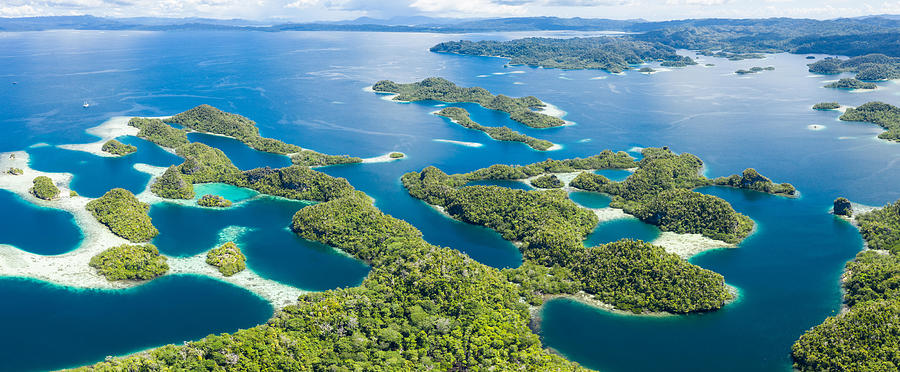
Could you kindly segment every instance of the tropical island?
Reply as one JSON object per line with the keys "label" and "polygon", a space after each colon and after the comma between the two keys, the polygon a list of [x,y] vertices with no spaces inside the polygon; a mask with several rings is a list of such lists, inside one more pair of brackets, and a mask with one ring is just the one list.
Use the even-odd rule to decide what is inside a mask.
{"label": "tropical island", "polygon": [[393,100],[404,101],[417,101],[432,100],[451,103],[472,102],[489,109],[501,111],[509,114],[511,119],[533,128],[546,128],[562,126],[566,124],[562,119],[535,111],[547,107],[547,104],[532,96],[517,98],[513,98],[503,95],[494,95],[482,88],[478,87],[463,88],[445,79],[437,77],[431,77],[415,83],[402,84],[386,80],[380,81],[373,85],[372,89],[376,92],[397,94]]}
{"label": "tropical island", "polygon": [[751,67],[749,70],[745,69],[740,69],[735,71],[735,74],[741,75],[758,73],[764,71],[771,71],[775,69],[775,68],[771,66],[767,67],[761,67],[755,66],[757,67]]}
{"label": "tropical island", "polygon": [[169,269],[166,257],[161,256],[157,248],[151,244],[142,245],[123,245],[110,248],[91,258],[89,265],[94,268],[109,281],[128,280],[149,280],[165,274]]}
{"label": "tropical island", "polygon": [[233,242],[229,241],[218,247],[211,250],[207,253],[206,263],[213,266],[217,267],[221,274],[227,277],[237,274],[246,268],[246,258],[243,254],[238,246]]}
{"label": "tropical island", "polygon": [[554,174],[545,175],[539,176],[531,180],[530,184],[536,188],[551,189],[561,188],[564,187],[564,183]]}
{"label": "tropical island", "polygon": [[60,191],[49,177],[45,176],[37,176],[33,181],[33,187],[29,190],[31,194],[40,199],[47,200],[51,200],[55,198],[59,195]]}
{"label": "tropical island", "polygon": [[109,191],[102,196],[87,203],[86,208],[101,223],[107,226],[112,233],[135,243],[148,242],[159,233],[148,215],[149,205],[138,200],[130,191],[118,187]]}
{"label": "tropical island", "polygon": [[900,78],[900,58],[896,57],[890,57],[883,54],[868,54],[847,59],[831,58],[825,58],[808,65],[810,72],[820,74],[836,74],[844,72],[856,73],[855,78],[864,81],[880,81]]}
{"label": "tropical island", "polygon": [[840,116],[840,120],[845,121],[851,121],[866,122],[876,124],[885,129],[884,133],[879,133],[878,138],[892,141],[900,141],[900,108],[886,103],[874,101],[867,103],[855,108],[849,108]]}
{"label": "tropical island", "polygon": [[119,156],[127,155],[133,153],[137,151],[137,147],[130,145],[124,144],[114,139],[111,139],[103,144],[101,150],[108,153]]}
{"label": "tropical island", "polygon": [[722,58],[732,61],[738,61],[750,59],[764,59],[766,55],[759,53],[736,53],[721,51],[701,50],[696,53],[704,56],[709,56],[713,57]]}
{"label": "tropical island", "polygon": [[835,203],[835,213],[848,217],[855,216],[852,221],[858,226],[867,248],[858,254],[854,260],[847,263],[842,283],[847,310],[838,315],[827,318],[823,323],[812,328],[799,338],[791,348],[795,368],[804,371],[839,370],[867,371],[896,369],[896,354],[900,339],[900,324],[896,321],[900,316],[900,289],[897,285],[900,280],[900,210],[900,201],[867,212],[855,213],[850,210],[839,210],[838,205],[846,206],[850,202],[840,197]]}
{"label": "tropical island", "polygon": [[835,102],[823,102],[815,104],[812,108],[815,110],[835,110],[840,108],[841,106],[839,103]]}
{"label": "tropical island", "polygon": [[475,42],[463,40],[439,43],[431,48],[431,52],[510,58],[510,65],[519,65],[538,66],[546,68],[577,69],[602,69],[612,73],[616,73],[631,69],[631,65],[655,61],[666,63],[672,67],[692,65],[697,64],[689,57],[677,55],[675,48],[656,43],[608,37],[559,39],[555,38],[529,38],[507,41],[496,41],[488,40]]}
{"label": "tropical island", "polygon": [[21,175],[25,172],[20,168],[11,167],[7,170],[7,174],[14,175]]}
{"label": "tropical island", "polygon": [[864,82],[855,78],[843,78],[838,81],[828,84],[823,87],[827,88],[848,89],[850,90],[861,89],[877,89],[877,84],[869,82]]}
{"label": "tropical island", "polygon": [[231,206],[232,202],[219,195],[214,195],[208,194],[201,197],[197,202],[198,205],[206,207],[219,208],[226,208]]}
{"label": "tropical island", "polygon": [[479,124],[471,119],[467,110],[459,107],[446,107],[434,114],[448,118],[453,122],[466,128],[482,131],[487,134],[493,139],[500,141],[506,141],[521,142],[526,144],[536,150],[542,151],[546,151],[550,149],[555,145],[551,142],[537,139],[512,130],[507,127],[487,127]]}

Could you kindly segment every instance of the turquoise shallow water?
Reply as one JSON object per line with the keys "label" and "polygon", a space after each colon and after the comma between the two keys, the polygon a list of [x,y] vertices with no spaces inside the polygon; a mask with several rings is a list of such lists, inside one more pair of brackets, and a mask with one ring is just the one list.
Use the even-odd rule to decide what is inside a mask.
{"label": "turquoise shallow water", "polygon": [[653,240],[659,236],[660,230],[655,226],[647,224],[635,218],[623,218],[601,223],[596,227],[594,231],[587,236],[584,244],[587,246],[595,246],[616,241],[624,238],[647,241],[648,242]]}
{"label": "turquoise shallow water", "polygon": [[[117,115],[165,116],[205,103],[250,117],[259,124],[261,134],[327,153],[369,157],[400,150],[410,156],[398,162],[322,168],[324,172],[347,179],[356,187],[374,197],[379,208],[418,227],[429,242],[457,249],[492,267],[514,267],[522,263],[518,250],[493,231],[454,221],[408,195],[398,180],[403,173],[434,165],[449,173],[466,172],[498,163],[526,164],[551,158],[587,157],[605,149],[630,151],[649,146],[669,146],[676,152],[691,152],[704,160],[709,177],[730,175],[752,166],[775,181],[794,183],[804,197],[787,199],[727,189],[703,190],[725,198],[759,223],[756,233],[736,249],[711,251],[691,261],[719,273],[742,291],[741,300],[715,313],[654,319],[618,316],[562,301],[551,302],[543,312],[542,334],[545,345],[584,365],[606,371],[677,370],[788,371],[790,344],[804,331],[840,309],[839,277],[844,264],[862,247],[855,229],[825,213],[837,195],[856,201],[877,206],[900,198],[900,147],[874,139],[881,130],[873,125],[838,122],[836,113],[809,110],[815,102],[836,101],[854,107],[873,99],[898,104],[898,83],[880,83],[880,90],[863,94],[821,88],[823,81],[844,76],[809,76],[804,56],[774,54],[763,60],[731,61],[701,57],[701,63],[716,63],[712,68],[696,66],[651,75],[504,67],[506,60],[430,53],[428,47],[449,39],[502,39],[535,35],[531,33],[462,35],[374,33],[107,32],[55,31],[5,34],[0,39],[0,95],[8,105],[0,114],[0,151],[21,150],[41,141],[53,145],[97,140],[83,131]],[[50,304],[71,319],[39,328],[49,314],[24,307],[1,323],[8,343],[39,337],[47,339],[82,331],[78,340],[56,348],[20,349],[2,358],[12,370],[34,370],[82,363],[144,347],[185,340],[262,322],[266,316],[229,310],[257,306],[257,297],[237,295],[228,307],[215,298],[194,307],[172,307],[166,317],[144,317],[140,304],[193,303],[198,291],[212,293],[233,287],[212,280],[199,289],[182,279],[150,283],[147,295],[121,295],[130,306],[108,307],[105,297],[79,292],[63,296],[78,307],[54,302],[60,294],[33,282],[22,282],[2,297],[10,303]],[[559,151],[537,152],[521,144],[492,141],[482,133],[453,125],[431,114],[437,103],[397,104],[363,89],[381,78],[407,82],[440,75],[465,86],[478,86],[510,96],[534,95],[565,110],[574,126],[544,130],[529,129],[502,114],[465,104],[475,120],[485,125],[500,125],[565,146]],[[293,211],[276,205],[257,216],[267,228],[236,235],[248,242],[249,267],[278,280],[321,289],[357,283],[353,267],[340,259],[316,261],[316,247],[305,247],[284,230]],[[139,156],[150,155],[143,162],[163,166],[182,162],[170,154],[154,154],[139,144],[140,152],[117,160],[49,147],[28,148],[35,169],[73,172],[73,188],[83,195],[98,196],[113,186],[141,192],[150,178],[132,169]],[[154,208],[154,222],[160,227],[159,248],[181,255],[203,252],[218,242],[220,231],[229,226],[255,226],[237,212],[251,204],[230,211],[194,212],[182,207]],[[118,316],[141,319],[119,348],[102,333],[83,331],[82,323],[110,333],[118,326],[107,309],[116,307]],[[62,251],[72,248],[74,240],[48,244],[40,234],[22,234],[17,244],[30,250]],[[315,276],[333,265],[354,274],[320,281],[293,272]],[[166,327],[170,319],[194,320],[198,326],[190,335]],[[763,64],[777,69],[753,76],[737,77],[732,71]],[[42,229],[72,229],[65,218],[43,222]],[[485,144],[476,148],[432,141],[436,138]],[[246,168],[268,164],[247,152]],[[229,155],[237,157],[246,150],[223,142]],[[23,209],[20,205],[1,212],[4,218]],[[14,240],[15,233],[3,232],[0,241]],[[809,124],[825,125],[825,130],[809,131]],[[251,244],[256,240],[277,242],[269,246]],[[263,264],[287,256],[269,269]]]}

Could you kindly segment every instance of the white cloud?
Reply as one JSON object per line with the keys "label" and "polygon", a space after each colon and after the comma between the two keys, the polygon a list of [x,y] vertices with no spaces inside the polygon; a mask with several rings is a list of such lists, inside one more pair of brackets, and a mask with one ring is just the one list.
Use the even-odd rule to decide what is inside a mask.
{"label": "white cloud", "polygon": [[515,15],[522,15],[526,13],[528,7],[525,3],[514,5],[500,3],[489,0],[414,0],[410,5],[410,7],[426,13],[438,13],[449,16],[492,16]]}

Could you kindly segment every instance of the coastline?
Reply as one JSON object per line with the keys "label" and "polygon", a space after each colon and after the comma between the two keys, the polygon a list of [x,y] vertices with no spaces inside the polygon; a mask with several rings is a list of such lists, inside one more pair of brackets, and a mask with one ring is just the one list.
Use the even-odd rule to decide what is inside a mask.
{"label": "coastline", "polygon": [[[91,258],[109,248],[124,244],[135,244],[112,233],[107,227],[96,220],[86,208],[87,203],[93,199],[80,196],[69,196],[69,183],[73,176],[68,173],[50,173],[37,171],[28,167],[28,154],[24,151],[0,153],[0,168],[16,167],[23,170],[23,174],[15,176],[4,173],[0,174],[0,188],[11,191],[30,203],[44,207],[62,210],[71,213],[82,234],[82,242],[74,249],[64,254],[49,256],[34,254],[9,245],[0,245],[0,277],[16,277],[32,279],[66,287],[89,289],[123,289],[137,287],[151,281],[109,281],[88,265]],[[295,302],[298,296],[308,292],[259,276],[249,268],[231,277],[225,277],[214,267],[205,263],[206,251],[197,256],[189,258],[166,257],[171,269],[164,275],[189,274],[205,276],[246,289],[279,309]],[[28,191],[32,184],[31,180],[38,176],[48,176],[60,189],[60,197],[51,201],[45,201],[32,196]],[[165,168],[135,163],[135,169],[157,176],[163,172]],[[138,194],[139,201],[151,203],[164,200],[149,193],[150,181],[144,192]],[[10,154],[15,154],[15,159],[9,159]]]}

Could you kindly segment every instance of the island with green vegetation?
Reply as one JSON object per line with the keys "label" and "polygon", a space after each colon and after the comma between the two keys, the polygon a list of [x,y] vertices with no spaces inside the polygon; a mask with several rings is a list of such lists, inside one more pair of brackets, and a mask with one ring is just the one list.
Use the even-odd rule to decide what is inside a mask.
{"label": "island with green vegetation", "polygon": [[[884,207],[856,215],[854,219],[868,248],[859,253],[854,260],[847,263],[842,282],[847,310],[838,315],[827,318],[823,323],[814,327],[801,336],[791,348],[795,368],[801,371],[888,371],[897,369],[900,342],[900,258],[900,200]],[[853,213],[849,211],[849,202],[843,197],[835,201],[835,214],[850,217]]]}
{"label": "island with green vegetation", "polygon": [[169,269],[166,257],[161,255],[156,247],[151,244],[137,245],[130,245],[126,244],[108,249],[91,258],[89,265],[94,268],[109,281],[130,280],[149,280],[165,274]]}
{"label": "island with green vegetation", "polygon": [[487,127],[479,124],[471,119],[468,111],[463,108],[457,107],[447,107],[437,112],[436,115],[447,117],[453,122],[466,128],[482,131],[489,135],[491,138],[500,141],[511,141],[524,143],[536,150],[545,151],[553,147],[554,143],[547,141],[534,138],[512,130],[507,127]]}
{"label": "island with green vegetation", "polygon": [[823,87],[827,88],[846,89],[852,90],[861,89],[876,89],[877,85],[874,83],[861,81],[855,78],[843,78],[838,81],[828,84]]}
{"label": "island with green vegetation", "polygon": [[28,190],[32,195],[40,199],[47,200],[51,200],[55,198],[59,195],[60,191],[56,186],[53,181],[53,180],[46,176],[37,176],[33,181],[33,186]]}
{"label": "island with green vegetation", "polygon": [[142,118],[136,117],[129,120],[128,125],[139,129],[137,136],[154,143],[162,147],[173,149],[188,143],[187,135],[186,131],[172,127],[159,119],[151,118]]}
{"label": "island with green vegetation", "polygon": [[683,66],[697,64],[689,57],[678,55],[675,49],[658,43],[651,43],[612,37],[593,37],[591,38],[529,38],[506,41],[495,41],[491,40],[475,41],[460,40],[440,43],[431,48],[431,52],[510,58],[510,65],[524,65],[548,68],[575,69],[602,69],[612,73],[616,73],[631,69],[631,65],[654,61],[671,62],[673,66]]}
{"label": "island with green vegetation", "polygon": [[883,54],[868,54],[847,59],[831,58],[825,58],[809,65],[809,72],[820,74],[836,74],[844,72],[856,73],[855,78],[859,80],[868,81],[882,81],[900,78],[900,58],[896,57],[890,57]]}
{"label": "island with green vegetation", "polygon": [[80,370],[194,370],[234,366],[228,360],[238,360],[242,369],[252,370],[485,370],[489,369],[506,370],[525,368],[529,370],[584,371],[580,366],[542,348],[540,338],[529,329],[530,309],[521,299],[519,287],[498,270],[482,264],[455,250],[433,246],[423,240],[419,231],[407,223],[380,212],[367,195],[354,191],[349,195],[301,209],[293,218],[291,228],[300,236],[332,246],[368,263],[373,268],[360,286],[303,294],[296,303],[282,308],[268,323],[230,334],[211,335],[198,341],[165,346],[121,358],[111,358]]}
{"label": "island with green vegetation", "polygon": [[206,263],[213,266],[217,267],[221,274],[227,277],[234,275],[242,271],[246,268],[246,258],[243,254],[238,246],[233,242],[229,241],[218,247],[211,250],[207,253]]}
{"label": "island with green vegetation", "polygon": [[150,205],[140,202],[130,191],[120,188],[116,188],[109,191],[102,196],[87,203],[86,207],[100,223],[105,225],[116,235],[136,243],[149,241],[159,233],[148,215]]}
{"label": "island with green vegetation", "polygon": [[879,134],[877,138],[893,141],[900,141],[900,108],[886,103],[876,101],[867,103],[855,108],[849,108],[840,116],[840,120],[845,121],[854,121],[874,123],[880,126],[886,130]]}
{"label": "island with green vegetation", "polygon": [[232,206],[232,202],[219,195],[214,195],[208,194],[201,197],[197,202],[198,205],[206,207],[219,208],[226,208]]}
{"label": "island with green vegetation", "polygon": [[840,108],[842,106],[837,102],[822,102],[815,104],[812,108],[815,110],[835,110]]}
{"label": "island with green vegetation", "polygon": [[740,69],[734,72],[737,73],[735,74],[741,75],[758,73],[764,71],[770,71],[775,69],[776,68],[770,66],[768,67],[751,67],[749,70],[745,69]]}
{"label": "island with green vegetation", "polygon": [[392,152],[389,154],[389,158],[393,159],[397,159],[404,158],[406,155],[404,153],[398,152]]}
{"label": "island with green vegetation", "polygon": [[394,100],[405,101],[417,101],[432,100],[451,103],[473,102],[489,109],[501,111],[509,114],[511,119],[533,128],[546,128],[562,126],[566,124],[564,120],[538,112],[533,110],[543,108],[547,105],[537,98],[532,96],[513,98],[503,95],[494,95],[482,88],[478,87],[463,88],[445,79],[437,77],[430,77],[419,82],[403,84],[387,80],[383,80],[374,84],[372,88],[376,92],[397,94]]}
{"label": "island with green vegetation", "polygon": [[21,175],[25,172],[22,169],[13,167],[10,167],[7,171],[8,174],[13,175]]}
{"label": "island with green vegetation", "polygon": [[639,69],[638,72],[642,73],[646,73],[648,74],[657,71],[650,67],[643,67]]}
{"label": "island with green vegetation", "polygon": [[156,194],[165,198],[184,198],[188,195],[186,186],[199,183],[223,183],[251,189],[266,194],[299,200],[324,201],[348,195],[353,189],[345,179],[332,177],[304,166],[294,165],[283,168],[260,168],[244,171],[237,168],[221,150],[199,143],[192,143],[179,147],[175,153],[186,160],[181,164],[170,168],[151,185],[151,190],[157,189],[162,191]]}
{"label": "island with green vegetation", "polygon": [[[401,178],[410,195],[440,208],[453,218],[496,230],[504,238],[517,243],[525,261],[545,268],[523,265],[524,269],[548,275],[554,268],[563,273],[559,278],[567,278],[567,284],[550,286],[555,289],[564,288],[568,295],[583,291],[596,300],[619,309],[638,313],[649,312],[684,313],[719,309],[732,297],[720,275],[692,265],[679,257],[665,252],[662,248],[639,242],[623,241],[586,249],[581,242],[597,226],[598,218],[592,211],[578,206],[562,190],[518,190],[495,186],[464,186],[468,181],[478,179],[515,179],[523,174],[540,175],[551,169],[570,171],[575,164],[586,169],[620,168],[634,166],[634,160],[626,155],[607,152],[588,159],[552,160],[519,167],[497,165],[465,174],[449,175],[434,167],[406,174]],[[547,287],[539,283],[554,279],[509,273],[521,279],[524,288],[538,289]],[[532,302],[544,295],[559,294],[542,292],[522,294]],[[632,254],[612,265],[604,264],[627,251]]]}
{"label": "island with green vegetation", "polygon": [[255,122],[241,115],[225,112],[207,104],[203,104],[163,120],[166,122],[173,123],[194,131],[221,135],[235,138],[252,148],[260,151],[285,155],[298,152],[302,150],[299,146],[288,144],[278,140],[260,136],[259,131]]}
{"label": "island with green vegetation", "polygon": [[530,183],[533,186],[537,188],[548,189],[553,189],[560,188],[564,187],[564,184],[556,175],[551,174],[539,176],[531,180]]}
{"label": "island with green vegetation", "polygon": [[843,197],[839,197],[834,200],[833,205],[833,214],[840,216],[852,217],[853,212],[852,211],[852,206],[851,202],[847,199]]}
{"label": "island with green vegetation", "polygon": [[108,153],[119,156],[127,155],[133,153],[137,151],[137,147],[130,145],[124,144],[114,139],[111,139],[103,144],[101,150]]}

